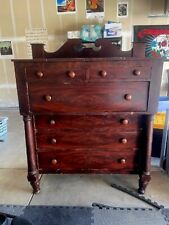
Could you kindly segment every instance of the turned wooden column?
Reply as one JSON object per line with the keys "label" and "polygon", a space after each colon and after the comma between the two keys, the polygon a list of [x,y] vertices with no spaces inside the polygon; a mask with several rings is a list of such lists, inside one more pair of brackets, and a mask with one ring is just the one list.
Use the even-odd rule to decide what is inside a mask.
{"label": "turned wooden column", "polygon": [[139,175],[139,187],[138,191],[140,194],[144,194],[145,192],[145,190],[148,184],[151,179],[150,173],[151,167],[151,157],[152,147],[153,129],[153,115],[147,115],[145,119],[146,119],[145,128],[144,133],[145,131],[145,143],[146,143],[143,150],[144,152],[143,159],[141,161],[142,166],[142,170]]}
{"label": "turned wooden column", "polygon": [[30,183],[33,189],[34,194],[35,193],[39,193],[40,189],[39,180],[39,172],[38,172],[36,156],[35,151],[34,133],[32,118],[32,116],[28,115],[23,117],[25,127],[26,145],[27,155],[28,173],[28,177],[27,175],[28,180]]}

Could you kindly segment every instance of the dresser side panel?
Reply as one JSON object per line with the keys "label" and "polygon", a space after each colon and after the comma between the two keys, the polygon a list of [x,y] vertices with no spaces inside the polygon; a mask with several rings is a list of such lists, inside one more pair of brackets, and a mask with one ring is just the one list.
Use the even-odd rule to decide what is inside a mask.
{"label": "dresser side panel", "polygon": [[30,114],[29,96],[28,85],[26,77],[26,68],[25,63],[14,62],[15,71],[16,83],[17,87],[17,91],[19,103],[20,114],[22,115],[26,115]]}
{"label": "dresser side panel", "polygon": [[148,108],[148,112],[153,115],[154,114],[157,112],[158,105],[160,93],[161,79],[162,75],[163,63],[161,60],[157,60],[153,59],[152,62],[152,69],[151,80],[149,90]]}

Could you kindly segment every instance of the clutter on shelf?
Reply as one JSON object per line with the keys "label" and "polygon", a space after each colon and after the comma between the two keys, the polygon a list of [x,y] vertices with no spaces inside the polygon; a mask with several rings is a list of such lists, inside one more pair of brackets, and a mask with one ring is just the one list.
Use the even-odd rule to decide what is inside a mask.
{"label": "clutter on shelf", "polygon": [[122,24],[118,22],[107,21],[103,26],[99,24],[85,25],[83,25],[80,31],[68,31],[67,34],[68,39],[72,39],[79,38],[84,42],[94,42],[98,39],[103,38],[121,38],[122,36]]}

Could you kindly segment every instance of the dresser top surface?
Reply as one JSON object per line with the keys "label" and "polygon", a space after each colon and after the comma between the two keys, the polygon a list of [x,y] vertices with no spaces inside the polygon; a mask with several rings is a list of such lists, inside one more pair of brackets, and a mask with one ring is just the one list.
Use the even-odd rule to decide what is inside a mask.
{"label": "dresser top surface", "polygon": [[[141,57],[137,58],[133,57],[102,57],[98,58],[94,57],[90,58],[85,58],[86,57],[82,58],[44,58],[28,59],[14,59],[11,61],[18,62],[26,62],[30,63],[35,62],[33,63],[40,62],[69,62],[73,61],[72,62],[80,61],[78,62],[90,62],[95,61],[100,62],[104,62],[121,61],[141,61],[139,60],[151,61],[152,59],[148,58]],[[158,58],[158,60],[158,61],[162,61],[160,60]],[[153,59],[154,60],[157,60],[157,59]]]}

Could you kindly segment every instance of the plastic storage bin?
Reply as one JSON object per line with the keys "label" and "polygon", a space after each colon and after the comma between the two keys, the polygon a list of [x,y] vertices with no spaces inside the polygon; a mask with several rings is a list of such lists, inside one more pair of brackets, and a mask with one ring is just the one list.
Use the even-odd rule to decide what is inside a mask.
{"label": "plastic storage bin", "polygon": [[3,137],[7,132],[7,125],[8,117],[0,117],[0,140],[2,139],[2,135]]}
{"label": "plastic storage bin", "polygon": [[165,124],[165,119],[166,113],[164,112],[159,112],[155,114],[154,119],[153,127],[156,129],[163,129]]}
{"label": "plastic storage bin", "polygon": [[158,111],[155,115],[154,118],[153,129],[154,127],[153,134],[152,152],[152,156],[156,157],[160,157],[162,153],[160,152],[166,152],[166,147],[169,141],[167,137],[169,132],[169,128],[168,130],[169,124],[169,96],[162,96],[159,98]]}

